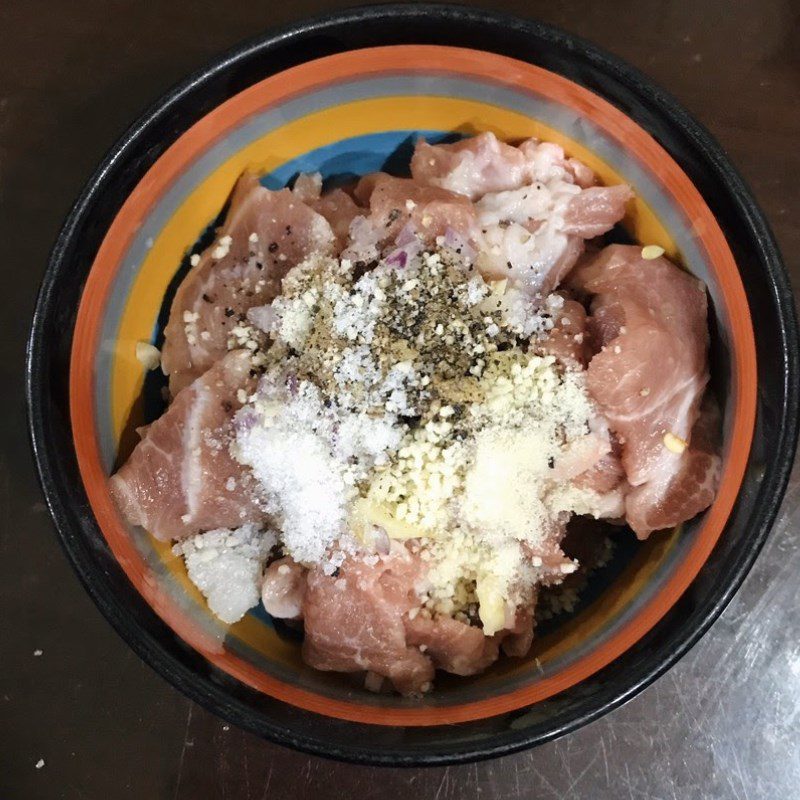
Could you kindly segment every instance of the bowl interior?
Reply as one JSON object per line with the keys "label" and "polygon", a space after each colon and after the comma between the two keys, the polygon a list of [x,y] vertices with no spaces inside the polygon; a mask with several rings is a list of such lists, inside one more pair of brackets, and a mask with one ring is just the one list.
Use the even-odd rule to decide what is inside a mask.
{"label": "bowl interior", "polygon": [[[739,487],[752,429],[754,398],[745,378],[755,369],[748,308],[730,251],[709,209],[680,168],[641,128],[596,96],[552,73],[486,53],[444,48],[398,47],[348,53],[309,63],[255,85],[230,99],[187,132],[156,162],[117,215],[92,267],[79,311],[72,356],[71,403],[76,450],[88,494],[106,540],[138,590],[180,637],[228,673],[275,698],[332,716],[377,724],[437,724],[481,718],[530,704],[570,686],[609,662],[645,633],[668,609],[695,576],[719,535]],[[157,417],[162,407],[158,374],[145,374],[134,353],[138,340],[160,344],[172,294],[187,269],[189,256],[204,247],[235,180],[244,168],[257,170],[269,188],[284,187],[299,171],[320,171],[329,184],[380,169],[403,174],[415,139],[441,140],[486,130],[510,141],[533,136],[556,142],[594,169],[605,183],[629,182],[638,196],[616,237],[661,246],[708,285],[713,318],[715,390],[724,406],[725,466],[720,496],[710,512],[674,531],[662,533],[639,545],[627,531],[613,534],[614,558],[594,574],[581,602],[543,625],[529,658],[502,660],[485,674],[468,680],[444,679],[424,702],[365,692],[348,676],[313,671],[300,662],[297,632],[256,609],[230,628],[216,621],[187,577],[181,560],[144,531],[126,525],[110,502],[105,480],[135,445],[135,428]]]}

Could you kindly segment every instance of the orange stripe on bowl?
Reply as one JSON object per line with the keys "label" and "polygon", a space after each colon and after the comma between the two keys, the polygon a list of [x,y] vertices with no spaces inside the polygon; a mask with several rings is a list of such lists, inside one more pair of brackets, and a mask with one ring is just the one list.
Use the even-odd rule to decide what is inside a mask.
{"label": "orange stripe on bowl", "polygon": [[[75,445],[84,486],[101,530],[130,580],[167,624],[219,668],[256,689],[304,709],[347,720],[384,725],[433,725],[457,723],[492,716],[530,705],[570,687],[610,663],[651,629],[689,586],[717,542],[737,496],[749,453],[755,417],[757,376],[754,341],[747,302],[735,262],[717,222],[688,177],[656,141],[608,102],[566,79],[543,69],[497,55],[462,49],[431,46],[399,46],[349,52],[301,65],[254,85],[222,104],[193,126],[163,154],[123,205],[99,250],[84,291],[75,328],[70,375],[70,405]],[[590,654],[556,674],[505,695],[455,706],[408,708],[384,708],[331,699],[272,678],[231,653],[223,651],[160,591],[134,547],[109,495],[98,446],[94,407],[93,368],[103,310],[118,266],[134,232],[150,208],[193,160],[246,118],[274,104],[327,85],[350,79],[413,72],[456,74],[530,91],[566,106],[587,117],[645,165],[657,165],[660,182],[694,224],[727,304],[734,363],[733,419],[727,457],[717,499],[705,517],[683,565],[631,622]]]}

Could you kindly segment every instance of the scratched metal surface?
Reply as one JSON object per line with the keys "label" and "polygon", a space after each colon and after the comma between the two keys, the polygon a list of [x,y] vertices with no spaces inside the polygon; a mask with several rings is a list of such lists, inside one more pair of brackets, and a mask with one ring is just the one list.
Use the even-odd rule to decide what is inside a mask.
{"label": "scratched metal surface", "polygon": [[[0,550],[0,798],[141,798],[170,800],[353,797],[382,800],[407,792],[417,798],[552,798],[700,800],[791,798],[800,796],[800,471],[796,471],[773,535],[742,590],[710,633],[676,668],[629,704],[577,733],[534,751],[478,765],[403,772],[343,765],[283,750],[230,727],[184,699],[133,655],[100,616],[74,578],[56,542],[32,472],[24,427],[22,353],[30,312],[48,248],[67,209],[96,162],[123,127],[169,85],[219,51],[265,27],[336,5],[322,0],[300,0],[281,9],[258,3],[225,4],[198,0],[161,4],[100,0],[69,4],[7,0],[0,5],[0,29],[5,33],[0,71],[0,268],[2,272],[0,362]],[[627,0],[620,2],[505,0],[496,6],[541,18],[593,40],[637,65],[670,90],[714,132],[744,173],[774,226],[793,276],[800,285],[800,149],[800,65],[796,53],[800,7],[792,0],[744,1]]]}

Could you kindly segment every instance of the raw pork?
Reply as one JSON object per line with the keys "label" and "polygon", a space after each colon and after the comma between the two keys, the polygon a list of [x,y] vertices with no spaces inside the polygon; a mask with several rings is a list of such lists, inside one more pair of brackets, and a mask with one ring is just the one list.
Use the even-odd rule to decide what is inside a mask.
{"label": "raw pork", "polygon": [[[391,552],[372,565],[359,558],[348,558],[335,576],[324,575],[318,568],[308,572],[303,609],[305,635],[303,659],[317,669],[351,672],[365,670],[391,680],[396,689],[405,694],[425,691],[437,668],[459,675],[478,674],[497,659],[501,643],[510,655],[526,655],[532,640],[533,622],[530,608],[520,609],[507,620],[507,628],[488,638],[481,629],[445,616],[432,617],[420,608],[420,593],[425,589],[424,564],[401,545],[393,543]],[[553,568],[557,572],[565,558],[559,551],[558,562]]]}
{"label": "raw pork", "polygon": [[309,571],[303,611],[305,628],[303,660],[316,669],[349,672],[367,670],[388,678],[400,692],[408,694],[423,691],[435,675],[432,660],[408,643],[403,617],[421,604],[414,585],[420,578],[420,564],[405,548],[395,547],[389,556],[383,557],[373,566],[355,558],[346,560],[337,577],[326,575],[319,569]]}
{"label": "raw pork", "polygon": [[348,241],[350,224],[355,217],[364,213],[364,209],[360,208],[349,194],[340,188],[334,189],[322,194],[322,176],[319,172],[310,174],[302,173],[297,177],[292,190],[294,196],[306,204],[315,211],[320,214],[329,222],[336,238],[336,253],[342,252]]}
{"label": "raw pork", "polygon": [[412,231],[421,242],[431,245],[439,235],[454,234],[465,240],[474,239],[477,231],[475,209],[466,197],[441,188],[421,184],[411,179],[393,177],[384,173],[377,173],[363,177],[355,189],[356,198],[369,204],[369,216],[355,218],[350,228],[351,243],[343,255],[353,260],[372,261],[397,240],[400,233]]}
{"label": "raw pork", "polygon": [[520,187],[529,175],[529,167],[525,154],[518,149],[502,142],[490,131],[450,144],[430,145],[422,139],[417,144],[411,160],[411,171],[413,178],[423,184],[439,187],[468,197],[473,200],[488,192],[497,192]]}
{"label": "raw pork", "polygon": [[586,312],[582,304],[567,297],[561,307],[554,313],[553,326],[546,338],[536,344],[536,350],[546,354],[554,356],[567,366],[575,368],[585,368],[589,358],[588,337],[586,332],[587,322]]}
{"label": "raw pork", "polygon": [[720,414],[714,400],[708,396],[704,400],[699,418],[693,429],[689,447],[675,458],[669,469],[662,470],[654,478],[630,492],[626,501],[626,520],[637,533],[674,527],[708,507],[713,501],[716,494],[721,466],[721,460],[718,454],[720,425]]}
{"label": "raw pork", "polygon": [[248,522],[259,522],[263,516],[256,502],[250,473],[231,456],[228,449],[232,436],[232,417],[241,405],[241,390],[249,394],[254,389],[255,379],[250,376],[251,364],[248,352],[233,351],[178,394],[163,415],[149,426],[128,460],[110,480],[111,493],[128,523],[146,528],[155,538],[164,541],[178,539],[207,530],[222,528],[236,529]]}
{"label": "raw pork", "polygon": [[[700,403],[708,380],[708,340],[706,292],[704,284],[663,258],[644,260],[639,246],[611,245],[577,268],[569,280],[572,286],[591,295],[591,310],[597,337],[602,349],[590,360],[586,384],[622,445],[621,461],[629,484],[634,487],[626,499],[626,517],[638,536],[645,538],[651,531],[688,519],[707,507],[713,498],[720,465],[719,457],[711,453],[705,441],[699,446],[692,443],[693,431],[698,420]],[[681,453],[667,446],[669,441],[690,444]]]}
{"label": "raw pork", "polygon": [[407,642],[418,647],[422,646],[426,655],[432,659],[436,667],[450,673],[464,676],[480,673],[498,658],[500,641],[498,637],[485,636],[482,630],[446,616],[438,616],[434,619],[418,614],[412,619],[406,619]]}
{"label": "raw pork", "polygon": [[162,368],[170,378],[170,389],[173,396],[199,376],[226,353],[231,332],[249,308],[269,303],[280,292],[280,281],[289,269],[314,252],[333,253],[335,238],[331,226],[323,216],[310,208],[287,189],[274,192],[262,187],[254,175],[245,173],[238,181],[232,195],[230,210],[214,244],[205,251],[178,288],[171,307],[162,354]]}
{"label": "raw pork", "polygon": [[624,217],[627,201],[633,196],[628,186],[582,188],[561,178],[501,193],[484,195],[476,204],[481,232],[477,265],[484,275],[494,278],[507,278],[533,295],[544,295],[553,290],[573,267],[582,253],[585,240],[606,232]]}
{"label": "raw pork", "polygon": [[634,194],[624,185],[605,187],[594,186],[594,173],[579,161],[567,158],[560,146],[531,139],[516,148],[501,142],[490,132],[449,145],[430,145],[420,140],[412,158],[412,175],[417,182],[463,195],[474,201],[480,230],[474,235],[474,243],[479,252],[477,266],[486,277],[498,279],[507,278],[534,295],[545,295],[555,288],[580,257],[586,240],[606,232],[624,217],[627,202]]}
{"label": "raw pork", "polygon": [[594,172],[577,159],[567,158],[562,148],[556,144],[529,138],[517,147],[502,142],[490,131],[451,144],[431,145],[422,140],[417,143],[411,162],[412,177],[420,183],[447,189],[476,200],[488,193],[504,192],[537,182],[559,179],[586,189],[595,184]]}

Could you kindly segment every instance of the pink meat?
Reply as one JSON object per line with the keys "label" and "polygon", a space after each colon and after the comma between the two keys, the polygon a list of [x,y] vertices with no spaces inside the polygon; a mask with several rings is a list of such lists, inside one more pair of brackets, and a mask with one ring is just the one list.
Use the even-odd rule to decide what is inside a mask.
{"label": "pink meat", "polygon": [[508,656],[515,657],[523,657],[527,655],[533,642],[535,623],[533,612],[536,601],[535,595],[527,605],[519,606],[516,610],[513,621],[509,625],[506,630],[501,632],[497,635],[500,639],[503,652]]}
{"label": "pink meat", "polygon": [[532,295],[549,293],[558,285],[574,266],[584,251],[585,241],[608,231],[624,217],[626,204],[633,195],[628,186],[579,188],[573,184],[559,180],[548,184],[538,184],[499,194],[487,194],[476,204],[481,231],[477,265],[483,274],[495,278],[506,277]]}
{"label": "pink meat", "polygon": [[551,292],[571,269],[583,251],[584,241],[576,236],[568,236],[556,228],[557,221],[536,227],[532,232],[533,225],[516,223],[507,224],[503,222],[482,228],[480,240],[476,246],[479,252],[476,263],[482,275],[490,279],[506,278],[531,297],[542,297]]}
{"label": "pink meat", "polygon": [[546,179],[512,190],[484,195],[476,204],[480,229],[478,267],[483,274],[495,278],[504,276],[531,295],[543,295],[552,291],[572,268],[583,253],[586,240],[608,231],[624,216],[626,204],[633,195],[628,186],[582,188],[574,183],[572,175],[559,167]]}
{"label": "pink meat", "polygon": [[[572,561],[564,552],[561,545],[567,530],[568,514],[550,521],[543,530],[541,538],[535,542],[522,541],[521,546],[523,556],[537,572],[539,580],[545,585],[552,585],[560,583],[566,574],[573,571]],[[512,621],[507,619],[507,628]]]}
{"label": "pink meat", "polygon": [[451,229],[465,238],[471,237],[475,230],[475,211],[471,203],[465,198],[445,189],[421,185],[412,179],[396,178],[386,175],[381,175],[374,179],[374,187],[369,198],[370,218],[377,227],[382,230],[384,238],[392,240],[410,221],[423,239],[429,241]]}
{"label": "pink meat", "polygon": [[301,619],[303,614],[302,609],[306,591],[306,569],[289,557],[285,557],[273,562],[265,572],[261,594],[264,607],[268,614],[275,618],[293,620]]}
{"label": "pink meat", "polygon": [[451,144],[431,145],[422,140],[417,143],[411,162],[412,178],[424,184],[444,188],[475,200],[486,194],[513,190],[529,184],[559,179],[585,189],[597,183],[594,171],[576,159],[567,157],[561,147],[557,144],[530,139],[515,147],[498,140],[494,134],[487,132]]}
{"label": "pink meat", "polygon": [[[255,176],[245,173],[238,181],[232,195],[230,210],[214,244],[206,250],[178,288],[171,307],[162,354],[162,368],[170,378],[170,390],[174,395],[200,375],[227,352],[230,333],[249,308],[269,303],[280,290],[280,281],[289,269],[314,252],[333,252],[334,234],[326,219],[303,203],[289,189],[273,192],[261,186]],[[227,236],[231,238],[230,248],[219,250],[220,240]],[[251,234],[256,234],[258,241],[250,241]]]}
{"label": "pink meat", "polygon": [[369,205],[369,214],[354,218],[349,229],[350,243],[342,255],[350,260],[370,262],[391,250],[403,230],[427,245],[432,245],[438,236],[456,236],[465,241],[473,240],[476,234],[475,209],[467,198],[437,187],[425,186],[411,179],[396,178],[383,173],[366,175],[355,187],[354,194],[358,201]]}
{"label": "pink meat", "polygon": [[[327,576],[317,569],[308,572],[303,609],[305,632],[303,659],[317,669],[348,672],[365,670],[391,680],[397,690],[405,694],[423,692],[432,679],[436,668],[460,675],[478,674],[497,659],[501,642],[507,645],[512,654],[523,655],[531,645],[533,623],[530,611],[521,610],[509,621],[508,628],[491,637],[484,636],[482,630],[446,616],[431,617],[420,609],[420,589],[424,587],[424,564],[400,545],[394,544],[391,553],[372,565],[351,557],[344,563],[336,576]],[[566,561],[561,553],[555,571]]]}
{"label": "pink meat", "polygon": [[705,510],[713,501],[717,491],[722,462],[717,452],[717,438],[720,426],[718,409],[712,400],[706,397],[701,408],[701,414],[692,431],[690,446],[681,454],[676,456],[672,469],[661,471],[656,478],[636,488],[628,495],[626,503],[627,520],[635,531],[650,531],[673,527]]}
{"label": "pink meat", "polygon": [[617,490],[625,479],[625,473],[618,453],[613,450],[602,455],[587,469],[574,478],[572,484],[578,488],[587,489],[602,494],[608,493]]}
{"label": "pink meat", "polygon": [[251,365],[247,352],[233,351],[178,394],[163,415],[149,426],[128,460],[110,480],[110,490],[120,510],[129,523],[143,527],[159,540],[167,541],[218,528],[236,528],[245,523],[260,521],[263,516],[255,499],[250,475],[228,452],[233,433],[232,417],[241,405],[236,394],[242,389],[249,393],[254,389],[255,381],[250,375]]}
{"label": "pink meat", "polygon": [[554,316],[554,325],[546,337],[536,345],[537,351],[545,354],[554,356],[567,366],[585,368],[589,357],[587,329],[587,316],[584,307],[577,301],[566,298],[563,306]]}
{"label": "pink meat", "polygon": [[292,190],[293,195],[300,201],[308,204],[320,199],[322,188],[322,177],[320,172],[313,173],[300,173],[295,180]]}
{"label": "pink meat", "polygon": [[624,217],[628,201],[634,196],[630,187],[625,184],[607,187],[592,187],[584,189],[569,202],[564,218],[564,233],[577,236],[583,239],[589,239],[607,232]]}
{"label": "pink meat", "polygon": [[572,176],[575,184],[583,188],[589,188],[596,185],[597,179],[592,169],[575,158],[567,158],[564,162],[564,167]]}
{"label": "pink meat", "polygon": [[364,213],[364,209],[358,206],[350,195],[341,189],[335,189],[308,203],[312,209],[325,218],[330,225],[336,238],[336,253],[341,252],[346,246],[348,242],[350,226],[354,218]]}
{"label": "pink meat", "polygon": [[[678,455],[665,446],[664,436],[668,433],[689,442],[699,414],[700,402],[708,380],[708,335],[705,285],[663,258],[643,260],[640,247],[613,245],[579,267],[571,278],[572,285],[592,295],[592,316],[600,319],[597,329],[604,348],[593,357],[588,367],[587,386],[622,445],[622,465],[633,490],[626,498],[626,517],[638,536],[645,538],[654,528],[652,523],[679,517],[681,522],[708,506],[713,496],[714,474],[718,464],[706,453],[698,463],[692,459],[693,447]],[[699,480],[702,464],[705,468],[703,480]]]}
{"label": "pink meat", "polygon": [[336,254],[340,253],[348,243],[350,225],[353,219],[365,211],[354,200],[352,196],[342,189],[338,188],[322,194],[322,175],[318,172],[309,174],[300,173],[296,179],[292,191],[293,195],[326,219],[330,225],[336,238]]}
{"label": "pink meat", "polygon": [[370,198],[378,183],[392,177],[387,173],[379,172],[369,173],[361,177],[356,183],[352,190],[352,192],[355,202],[362,207],[369,208]]}
{"label": "pink meat", "polygon": [[496,192],[516,188],[524,183],[528,173],[528,164],[525,156],[519,149],[499,141],[493,133],[487,132],[450,144],[430,145],[422,139],[418,142],[411,160],[411,176],[421,184],[437,187],[466,196],[474,200],[488,192]]}
{"label": "pink meat", "polygon": [[406,619],[405,624],[408,644],[424,648],[425,654],[431,658],[436,667],[450,673],[463,676],[478,674],[498,659],[500,639],[496,637],[486,637],[480,628],[469,625],[446,616],[438,616],[434,619],[419,614],[412,619]]}
{"label": "pink meat", "polygon": [[546,181],[557,178],[563,179],[582,188],[587,188],[596,184],[596,176],[590,168],[576,159],[567,157],[562,147],[552,142],[542,142],[535,138],[531,138],[521,143],[518,148],[523,154],[527,163],[526,177],[529,182],[540,181]]}
{"label": "pink meat", "polygon": [[592,309],[592,313],[587,322],[587,329],[593,356],[601,351],[620,335],[620,330],[624,326],[625,312],[622,304],[609,297],[602,302],[598,301]]}
{"label": "pink meat", "polygon": [[347,559],[336,577],[325,575],[318,568],[309,572],[303,610],[305,625],[303,659],[312,667],[322,670],[348,672],[368,670],[390,679],[399,692],[406,694],[423,691],[434,677],[434,667],[430,658],[408,643],[403,618],[412,608],[418,608],[420,602],[414,587],[420,575],[420,563],[403,548],[396,548],[389,556],[383,557],[373,566],[355,559]]}

